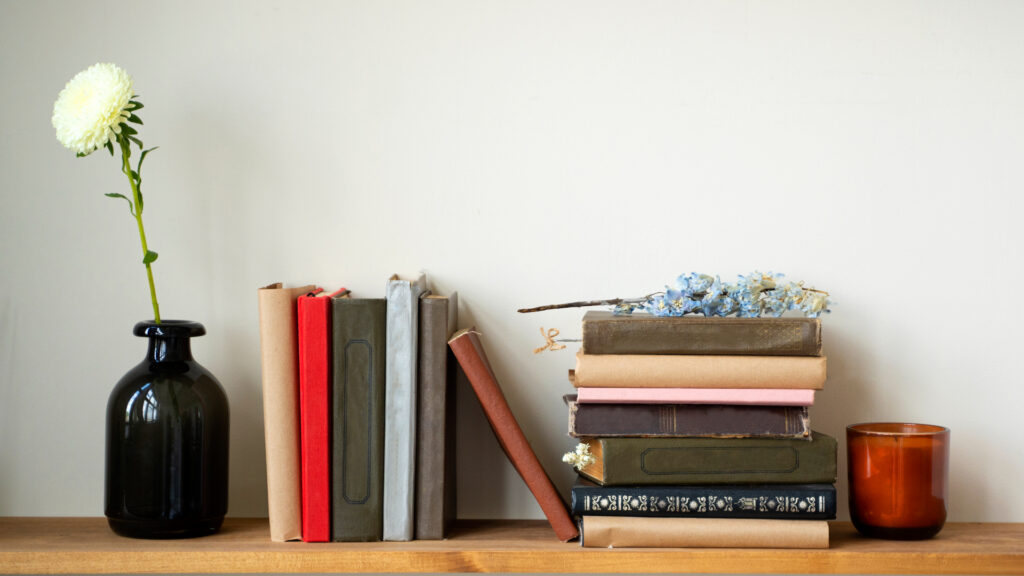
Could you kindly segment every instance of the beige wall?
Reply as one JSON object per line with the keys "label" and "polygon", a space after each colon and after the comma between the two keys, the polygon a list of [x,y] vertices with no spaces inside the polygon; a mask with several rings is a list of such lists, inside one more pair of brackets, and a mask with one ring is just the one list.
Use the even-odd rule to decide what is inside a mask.
{"label": "beige wall", "polygon": [[[137,2],[2,2],[0,18],[0,515],[98,515],[102,513],[103,410],[111,386],[144,352],[131,324],[151,315],[135,231],[123,205],[101,194],[128,191],[115,161],[104,154],[78,160],[57,144],[49,121],[53,100],[68,78],[97,61],[114,61],[131,72],[143,101],[144,141],[162,147],[146,160],[147,224],[164,315],[203,321],[209,330],[194,352],[225,384],[232,406],[231,515],[263,515],[266,511],[255,289],[272,281],[345,284],[358,295],[380,296],[389,273],[425,269],[441,291],[460,290],[464,318],[480,327],[512,408],[560,488],[567,492],[573,474],[558,459],[570,446],[562,401],[574,350],[534,356],[540,325],[578,336],[579,311],[517,316],[518,307],[584,298],[642,295],[693,269],[733,277],[757,268],[780,271],[831,291],[838,306],[824,324],[831,377],[811,415],[817,429],[838,436],[849,422],[892,419],[940,423],[953,428],[952,519],[1024,522],[1020,349],[1022,151],[1024,146],[1024,4],[1009,2]],[[539,517],[539,510],[498,450],[470,396],[462,395],[460,514],[469,517]]]}

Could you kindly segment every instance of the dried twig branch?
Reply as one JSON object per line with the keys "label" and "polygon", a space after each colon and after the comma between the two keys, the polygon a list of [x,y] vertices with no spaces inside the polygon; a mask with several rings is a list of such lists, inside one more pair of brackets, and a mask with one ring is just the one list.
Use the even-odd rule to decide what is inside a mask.
{"label": "dried twig branch", "polygon": [[656,292],[640,298],[631,298],[627,299],[621,298],[598,300],[581,301],[541,306],[532,308],[525,308],[516,310],[520,313],[528,313],[558,309],[585,307],[594,306],[613,306],[623,304],[640,304],[647,300],[652,296],[660,294],[662,292]]}

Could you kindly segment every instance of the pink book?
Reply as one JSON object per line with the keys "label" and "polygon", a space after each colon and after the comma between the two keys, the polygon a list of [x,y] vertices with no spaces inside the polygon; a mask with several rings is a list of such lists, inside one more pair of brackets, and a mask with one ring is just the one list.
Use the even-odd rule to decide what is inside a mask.
{"label": "pink book", "polygon": [[748,405],[811,406],[814,400],[814,389],[738,389],[716,388],[605,388],[579,387],[577,392],[579,403],[663,404],[713,404]]}

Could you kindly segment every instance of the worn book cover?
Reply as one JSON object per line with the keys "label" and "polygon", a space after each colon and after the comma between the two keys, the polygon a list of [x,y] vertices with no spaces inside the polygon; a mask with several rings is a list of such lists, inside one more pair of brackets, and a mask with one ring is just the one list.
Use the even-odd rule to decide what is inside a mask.
{"label": "worn book cover", "polygon": [[814,402],[815,391],[810,389],[700,388],[598,388],[584,387],[577,389],[577,401],[582,404],[591,403],[635,404],[716,404],[782,406],[811,406]]}
{"label": "worn book cover", "polygon": [[643,313],[620,316],[608,311],[589,311],[584,314],[581,350],[586,354],[617,354],[672,355],[681,354],[704,355],[748,355],[815,356],[821,354],[821,319],[798,317],[764,318],[708,317],[701,316],[659,317]]}
{"label": "worn book cover", "polygon": [[753,406],[686,404],[583,404],[576,402],[574,394],[564,397],[569,407],[569,433],[570,437],[591,436],[647,436],[652,437],[665,436],[716,437],[724,438],[771,437],[807,438],[810,434],[808,408],[796,406]]}
{"label": "worn book cover", "polygon": [[834,485],[825,483],[809,484],[657,485],[649,486],[601,486],[580,476],[571,490],[571,511],[574,515],[643,516],[712,518],[717,517],[779,519],[834,519],[836,515],[836,491]]}
{"label": "worn book cover", "polygon": [[580,474],[602,485],[706,484],[781,483],[832,483],[836,482],[837,446],[835,438],[813,431],[809,440],[802,438],[695,438],[685,437],[639,438],[631,437],[581,438],[580,442],[587,444],[594,460],[579,470]]}
{"label": "worn book cover", "polygon": [[455,292],[449,296],[427,295],[420,299],[420,321],[419,325],[417,447],[416,456],[415,539],[443,539],[456,515],[455,383],[456,363],[448,346],[448,340],[457,327],[458,298]]}
{"label": "worn book cover", "polygon": [[767,548],[798,549],[827,549],[829,545],[829,526],[826,520],[783,520],[716,518],[680,518],[613,516],[584,516],[581,520],[581,545],[585,547],[604,548]]}
{"label": "worn book cover", "polygon": [[266,454],[269,520],[271,540],[279,542],[301,539],[301,480],[297,325],[297,298],[315,288],[310,285],[294,288],[283,288],[279,282],[258,290],[264,423]]}
{"label": "worn book cover", "polygon": [[604,355],[578,354],[573,385],[580,387],[718,388],[821,389],[826,381],[826,357],[773,356],[673,355]]}
{"label": "worn book cover", "polygon": [[457,331],[448,343],[470,383],[499,442],[512,464],[525,482],[547,518],[557,537],[563,541],[568,541],[578,536],[578,531],[569,514],[566,505],[536,456],[508,405],[484,352],[479,333],[472,329]]}
{"label": "worn book cover", "polygon": [[308,542],[325,542],[330,540],[330,435],[331,331],[330,317],[332,298],[344,296],[348,291],[344,288],[329,294],[318,288],[298,298],[297,309],[301,444],[302,508],[302,540]]}
{"label": "worn book cover", "polygon": [[332,301],[332,323],[333,369],[331,471],[332,541],[380,541],[383,536],[383,476],[386,322],[386,301],[382,299],[339,299]]}
{"label": "worn book cover", "polygon": [[415,451],[416,447],[418,322],[419,298],[427,290],[425,277],[421,275],[415,280],[404,280],[395,275],[390,278],[386,286],[387,313],[385,409],[384,492],[383,513],[384,517],[383,538],[389,541],[408,541],[414,538]]}

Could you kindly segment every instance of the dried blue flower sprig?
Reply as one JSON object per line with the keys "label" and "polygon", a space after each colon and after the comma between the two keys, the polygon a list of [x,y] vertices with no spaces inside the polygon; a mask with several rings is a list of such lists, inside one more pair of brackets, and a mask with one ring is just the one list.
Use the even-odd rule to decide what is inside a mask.
{"label": "dried blue flower sprig", "polygon": [[784,281],[784,274],[755,272],[741,277],[734,283],[723,283],[718,276],[696,273],[680,275],[672,286],[667,286],[664,292],[653,293],[640,298],[596,300],[566,303],[518,310],[523,313],[565,308],[592,306],[612,306],[615,314],[629,314],[638,310],[657,316],[682,316],[688,314],[702,314],[708,317],[733,315],[746,318],[763,317],[778,317],[789,311],[796,311],[813,318],[829,312],[830,301],[828,292],[805,287],[803,281],[793,282]]}

